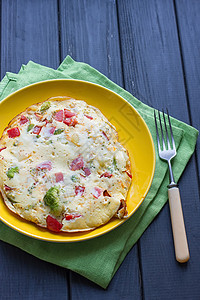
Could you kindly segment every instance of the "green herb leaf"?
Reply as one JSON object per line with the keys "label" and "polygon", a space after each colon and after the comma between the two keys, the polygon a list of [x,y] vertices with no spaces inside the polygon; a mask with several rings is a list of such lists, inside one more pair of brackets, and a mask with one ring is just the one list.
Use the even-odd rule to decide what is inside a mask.
{"label": "green herb leaf", "polygon": [[73,182],[77,182],[78,180],[78,176],[77,175],[73,175],[72,174],[71,179]]}
{"label": "green herb leaf", "polygon": [[9,179],[13,178],[15,173],[19,173],[19,168],[17,167],[13,167],[9,168],[6,174],[7,174],[8,178],[11,178]]}
{"label": "green herb leaf", "polygon": [[42,112],[43,112],[50,108],[51,104],[50,102],[45,102],[41,105],[40,110]]}
{"label": "green herb leaf", "polygon": [[54,135],[58,135],[62,133],[64,130],[65,129],[59,128],[61,129],[57,129],[54,131]]}
{"label": "green herb leaf", "polygon": [[27,128],[27,132],[29,132],[34,126],[34,124],[29,124]]}

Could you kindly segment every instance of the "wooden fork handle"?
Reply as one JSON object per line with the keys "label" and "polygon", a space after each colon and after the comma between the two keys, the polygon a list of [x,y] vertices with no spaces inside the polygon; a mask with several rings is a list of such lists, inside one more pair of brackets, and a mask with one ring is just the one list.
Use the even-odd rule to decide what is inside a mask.
{"label": "wooden fork handle", "polygon": [[182,208],[180,195],[179,188],[177,187],[173,187],[168,189],[168,193],[170,209],[172,228],[174,241],[176,260],[181,263],[187,262],[190,258],[188,246],[186,234],[184,222]]}

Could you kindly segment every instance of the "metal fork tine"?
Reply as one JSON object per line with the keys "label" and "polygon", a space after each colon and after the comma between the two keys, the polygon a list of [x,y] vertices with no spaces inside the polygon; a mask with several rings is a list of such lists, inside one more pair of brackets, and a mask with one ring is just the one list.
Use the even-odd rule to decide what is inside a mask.
{"label": "metal fork tine", "polygon": [[158,128],[157,123],[156,113],[154,109],[154,114],[155,124],[157,136],[157,141],[159,153],[161,150],[159,136]]}
{"label": "metal fork tine", "polygon": [[169,140],[168,132],[166,122],[164,111],[165,110],[162,110],[164,122],[165,127],[166,137],[167,141],[168,149],[171,149],[171,146]]}
{"label": "metal fork tine", "polygon": [[164,138],[163,129],[161,121],[160,113],[158,110],[158,114],[160,123],[160,127],[162,138],[163,146],[163,150],[166,150]]}
{"label": "metal fork tine", "polygon": [[175,147],[175,143],[173,135],[171,123],[169,115],[168,109],[166,109],[167,113],[168,119],[170,130],[172,142],[173,149],[177,149]]}

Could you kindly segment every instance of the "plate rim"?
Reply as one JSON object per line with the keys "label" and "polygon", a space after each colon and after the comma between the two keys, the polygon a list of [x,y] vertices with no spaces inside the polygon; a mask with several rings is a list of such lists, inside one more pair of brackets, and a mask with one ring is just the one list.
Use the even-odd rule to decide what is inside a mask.
{"label": "plate rim", "polygon": [[[85,80],[59,78],[61,79],[53,79],[45,80],[33,83],[19,89],[13,92],[6,97],[0,101],[0,109],[2,104],[2,103],[6,102],[9,98],[14,96],[22,91],[26,90],[33,86],[41,85],[45,83],[49,83],[59,81],[78,82],[98,87],[108,91],[118,97],[135,111],[142,121],[148,133],[151,143],[153,155],[153,167],[150,179],[147,187],[145,192],[139,202],[131,213],[127,219],[119,220],[119,222],[111,227],[102,232],[97,233],[91,236],[84,236],[84,233],[92,232],[90,231],[71,233],[79,235],[78,234],[82,233],[84,237],[80,237],[76,239],[70,240],[64,240],[64,237],[57,239],[42,237],[25,231],[11,224],[0,215],[0,220],[6,225],[19,233],[23,234],[27,237],[30,237],[42,241],[60,243],[73,243],[85,241],[93,239],[102,236],[107,233],[110,232],[118,227],[123,224],[132,217],[142,203],[146,197],[149,191],[152,184],[155,173],[156,159],[154,142],[150,131],[148,126],[143,118],[133,105],[132,105],[125,99],[120,95],[114,91],[102,85]],[[106,224],[101,225],[102,227]],[[93,232],[96,230],[94,228]],[[65,232],[68,234],[70,232]],[[27,220],[24,221],[28,222]]]}

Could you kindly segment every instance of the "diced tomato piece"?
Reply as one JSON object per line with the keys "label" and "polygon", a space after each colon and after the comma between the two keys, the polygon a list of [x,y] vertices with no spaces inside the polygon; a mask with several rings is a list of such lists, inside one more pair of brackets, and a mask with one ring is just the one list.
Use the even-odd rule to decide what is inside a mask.
{"label": "diced tomato piece", "polygon": [[65,217],[66,220],[70,220],[81,217],[81,215],[80,215],[66,214]]}
{"label": "diced tomato piece", "polygon": [[93,119],[93,117],[88,115],[86,115],[84,116],[91,120]]}
{"label": "diced tomato piece", "polygon": [[49,129],[49,132],[52,136],[54,134],[56,127],[52,127]]}
{"label": "diced tomato piece", "polygon": [[108,141],[109,139],[105,132],[103,130],[102,133],[106,138]]}
{"label": "diced tomato piece", "polygon": [[131,174],[127,171],[125,171],[130,178],[132,179],[132,174]]}
{"label": "diced tomato piece", "polygon": [[46,220],[47,226],[48,229],[55,232],[59,232],[61,230],[62,226],[62,225],[58,220],[54,218],[49,215],[48,216]]}
{"label": "diced tomato piece", "polygon": [[4,148],[0,148],[0,152],[7,148],[8,147],[2,147]]}
{"label": "diced tomato piece", "polygon": [[33,129],[32,133],[38,135],[40,134],[42,127],[43,126],[40,126],[36,125]]}
{"label": "diced tomato piece", "polygon": [[20,119],[20,125],[22,125],[28,122],[29,121],[27,117],[26,119],[26,117],[22,115]]}
{"label": "diced tomato piece", "polygon": [[75,127],[75,126],[78,122],[76,118],[68,118],[64,120],[63,123],[69,126],[71,126]]}
{"label": "diced tomato piece", "polygon": [[70,169],[73,171],[79,170],[83,168],[84,167],[84,163],[83,158],[79,157],[77,157],[77,158],[73,160],[70,166]]}
{"label": "diced tomato piece", "polygon": [[55,120],[61,122],[62,122],[64,117],[64,113],[63,110],[58,110],[60,111],[57,111],[54,117]]}
{"label": "diced tomato piece", "polygon": [[104,190],[103,195],[104,196],[106,196],[111,197],[107,190]]}
{"label": "diced tomato piece", "polygon": [[93,196],[97,199],[99,198],[102,192],[102,189],[101,189],[97,187],[95,187],[92,192]]}
{"label": "diced tomato piece", "polygon": [[18,127],[14,127],[16,128],[12,128],[8,130],[7,131],[9,138],[14,138],[18,136],[20,136],[20,131]]}
{"label": "diced tomato piece", "polygon": [[109,178],[113,176],[111,173],[107,172],[103,173],[100,177],[100,178],[104,177],[108,177]]}
{"label": "diced tomato piece", "polygon": [[91,173],[90,169],[87,167],[85,168],[83,168],[83,170],[85,174],[86,177],[90,175]]}
{"label": "diced tomato piece", "polygon": [[63,173],[61,172],[57,172],[59,173],[55,173],[56,181],[57,182],[63,181],[64,180]]}
{"label": "diced tomato piece", "polygon": [[85,190],[85,187],[81,186],[75,186],[75,194],[79,196],[82,196]]}
{"label": "diced tomato piece", "polygon": [[4,185],[5,191],[13,190],[12,189],[12,188],[6,185]]}
{"label": "diced tomato piece", "polygon": [[46,169],[50,171],[52,169],[52,165],[51,161],[46,161],[41,163],[35,168],[41,170],[42,170]]}
{"label": "diced tomato piece", "polygon": [[77,114],[70,111],[71,110],[64,109],[64,117],[66,118],[70,118],[76,115]]}

